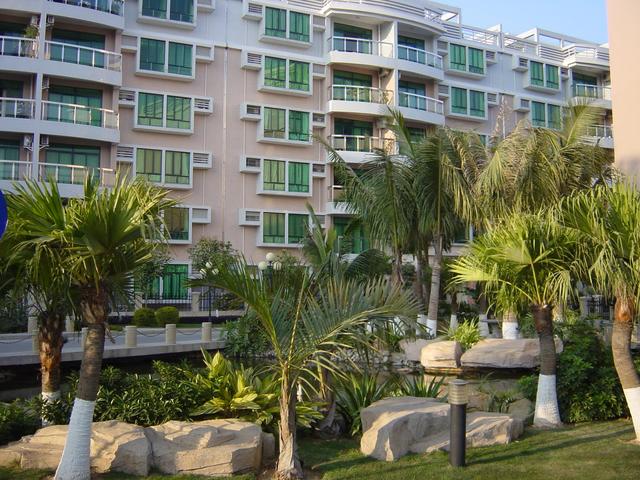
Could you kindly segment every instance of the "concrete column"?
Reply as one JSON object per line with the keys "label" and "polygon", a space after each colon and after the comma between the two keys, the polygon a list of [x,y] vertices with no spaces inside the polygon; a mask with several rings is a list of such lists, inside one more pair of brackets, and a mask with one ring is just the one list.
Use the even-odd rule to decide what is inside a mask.
{"label": "concrete column", "polygon": [[37,333],[38,327],[37,317],[35,316],[29,316],[28,319],[27,329],[27,333],[32,334],[33,334]]}
{"label": "concrete column", "polygon": [[167,324],[165,327],[165,343],[168,345],[172,345],[176,344],[176,324]]}
{"label": "concrete column", "polygon": [[210,322],[203,322],[201,328],[201,341],[204,343],[213,341],[212,340],[212,323]]}
{"label": "concrete column", "polygon": [[196,312],[200,311],[200,300],[201,292],[192,292],[191,305],[191,311]]}
{"label": "concrete column", "polygon": [[69,316],[68,315],[65,319],[65,331],[68,332],[74,332],[75,330],[74,325],[74,321],[73,317]]}
{"label": "concrete column", "polygon": [[83,327],[81,331],[81,348],[84,350],[88,332],[88,327]]}
{"label": "concrete column", "polygon": [[130,348],[135,348],[137,345],[137,326],[125,326],[125,347]]}

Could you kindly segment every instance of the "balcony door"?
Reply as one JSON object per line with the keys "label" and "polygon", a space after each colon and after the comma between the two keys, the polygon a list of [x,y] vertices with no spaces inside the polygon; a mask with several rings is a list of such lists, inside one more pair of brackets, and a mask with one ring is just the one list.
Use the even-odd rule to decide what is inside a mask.
{"label": "balcony door", "polygon": [[47,106],[46,119],[55,121],[66,122],[84,125],[103,126],[101,107],[102,109],[102,91],[95,89],[90,89],[55,85],[50,87],[48,97],[48,102],[55,102]]}

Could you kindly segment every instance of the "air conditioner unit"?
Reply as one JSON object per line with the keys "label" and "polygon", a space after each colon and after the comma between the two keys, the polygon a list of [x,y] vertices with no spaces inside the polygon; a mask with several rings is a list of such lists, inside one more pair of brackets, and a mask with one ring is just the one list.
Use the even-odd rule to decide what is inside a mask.
{"label": "air conditioner unit", "polygon": [[260,226],[261,215],[260,211],[257,211],[245,209],[239,209],[239,225],[244,226]]}
{"label": "air conditioner unit", "polygon": [[445,54],[449,53],[448,52],[448,42],[440,40],[438,40],[437,43],[437,49],[438,53]]}
{"label": "air conditioner unit", "polygon": [[119,89],[119,104],[123,106],[134,106],[136,99],[136,93],[134,90],[124,89]]}
{"label": "air conditioner unit", "polygon": [[33,137],[30,135],[24,135],[23,138],[22,144],[23,148],[29,151],[32,151],[33,145]]}
{"label": "air conditioner unit", "polygon": [[260,173],[261,169],[261,158],[257,157],[251,157],[243,156],[241,158],[240,171],[250,173]]}
{"label": "air conditioner unit", "polygon": [[312,71],[313,77],[318,78],[325,78],[326,76],[326,71],[327,67],[326,65],[314,63],[312,67]]}
{"label": "air conditioner unit", "polygon": [[325,128],[326,126],[326,115],[323,113],[314,112],[312,115],[312,124],[313,128]]}
{"label": "air conditioner unit", "polygon": [[211,209],[208,207],[191,207],[191,219],[192,223],[197,224],[206,224],[211,223]]}
{"label": "air conditioner unit", "polygon": [[49,137],[48,135],[44,135],[40,137],[40,149],[48,148],[49,146]]}
{"label": "air conditioner unit", "polygon": [[513,70],[520,71],[524,71],[528,70],[529,66],[529,59],[524,57],[514,56],[513,57],[513,67],[512,65]]}
{"label": "air conditioner unit", "polygon": [[242,103],[241,108],[240,116],[242,120],[257,121],[261,120],[261,105],[257,105]]}
{"label": "air conditioner unit", "polygon": [[118,160],[133,161],[134,155],[134,150],[135,150],[133,146],[121,145],[116,146],[116,156]]}
{"label": "air conditioner unit", "polygon": [[259,21],[262,19],[263,13],[263,5],[256,3],[250,2],[245,3],[246,7],[243,13],[242,18],[250,20],[254,20]]}
{"label": "air conditioner unit", "polygon": [[488,92],[487,95],[487,103],[490,105],[497,105],[498,103],[498,93],[492,93]]}
{"label": "air conditioner unit", "polygon": [[315,177],[319,177],[321,178],[326,176],[326,166],[323,164],[312,164],[312,176]]}
{"label": "air conditioner unit", "polygon": [[213,111],[213,102],[211,98],[207,97],[195,97],[193,100],[194,109],[194,113],[198,114],[211,114]]}
{"label": "air conditioner unit", "polygon": [[48,15],[46,19],[46,24],[47,28],[53,26],[55,22],[55,17]]}
{"label": "air conditioner unit", "polygon": [[244,51],[242,57],[242,62],[241,67],[247,69],[260,70],[262,67],[262,58],[263,58],[262,54]]}
{"label": "air conditioner unit", "polygon": [[447,98],[450,96],[450,92],[449,85],[443,84],[438,84],[438,96],[441,98]]}
{"label": "air conditioner unit", "polygon": [[487,62],[488,63],[496,63],[497,61],[497,52],[488,50],[486,51],[485,52],[485,58]]}
{"label": "air conditioner unit", "polygon": [[524,112],[528,112],[530,109],[530,100],[519,97],[515,97],[514,100],[514,109],[515,111]]}
{"label": "air conditioner unit", "polygon": [[565,67],[561,67],[560,70],[560,76],[563,78],[569,78],[569,69]]}
{"label": "air conditioner unit", "polygon": [[50,81],[49,77],[43,77],[42,89],[44,90],[49,89]]}
{"label": "air conditioner unit", "polygon": [[313,29],[319,31],[324,31],[326,28],[326,18],[322,16],[313,14]]}
{"label": "air conditioner unit", "polygon": [[212,164],[212,154],[209,152],[193,152],[192,156],[193,168],[206,169],[211,168]]}

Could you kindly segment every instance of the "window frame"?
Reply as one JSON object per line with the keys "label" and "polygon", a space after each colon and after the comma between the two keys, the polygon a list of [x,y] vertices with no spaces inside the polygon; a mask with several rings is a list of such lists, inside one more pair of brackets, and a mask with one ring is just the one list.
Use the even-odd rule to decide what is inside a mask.
{"label": "window frame", "polygon": [[164,16],[145,15],[144,10],[144,6],[145,0],[140,0],[138,8],[138,20],[148,23],[172,24],[177,27],[188,28],[195,28],[197,21],[197,0],[191,0],[192,10],[192,16],[191,21],[177,20],[171,18],[171,7],[174,0],[165,0],[165,5]]}
{"label": "window frame", "polygon": [[[261,39],[269,41],[293,43],[300,45],[308,46],[312,44],[313,37],[312,14],[310,13],[267,5],[263,17],[260,29],[261,35]],[[293,35],[304,35],[304,27],[302,33],[291,30],[292,22],[292,14],[297,15],[306,16],[308,21],[307,24],[308,37],[305,41],[291,36]],[[272,10],[284,12],[284,29],[278,28],[267,28],[267,22],[268,12]],[[275,32],[282,32],[284,35],[276,35],[268,32],[268,30]]]}
{"label": "window frame", "polygon": [[[487,72],[486,50],[484,49],[462,44],[449,42],[448,57],[447,61],[448,65],[447,69],[449,73],[467,74],[475,77],[486,76]],[[464,68],[461,68],[463,64],[459,62],[453,63],[452,60],[452,47],[463,48],[464,54]],[[481,68],[471,64],[470,60],[471,58],[471,49],[475,52],[480,52],[479,55],[482,60],[482,71],[472,71],[472,68]],[[455,67],[452,65],[458,65]]]}
{"label": "window frame", "polygon": [[[308,213],[304,212],[292,211],[266,210],[261,212],[257,246],[262,247],[275,246],[283,248],[302,248],[302,242],[290,242],[290,216],[303,216],[307,217],[308,225],[310,228],[311,224],[311,219]],[[265,215],[283,215],[283,225],[284,229],[282,239],[283,237],[283,242],[273,242],[265,241]],[[299,239],[302,240],[304,236]],[[272,237],[275,235],[269,235]]]}
{"label": "window frame", "polygon": [[[138,75],[170,78],[183,80],[187,81],[195,79],[196,63],[196,45],[192,43],[185,43],[145,36],[139,36],[137,44],[136,63],[136,68],[135,73]],[[151,70],[142,68],[142,40],[164,43],[163,51],[164,59],[162,70]],[[190,74],[186,74],[171,72],[169,71],[170,67],[169,59],[172,44],[174,45],[191,48],[191,57]]]}
{"label": "window frame", "polygon": [[[531,107],[529,116],[529,120],[532,126],[538,128],[545,128],[553,130],[558,130],[562,129],[563,121],[563,106],[555,103],[540,102],[536,100],[531,100]],[[541,124],[539,119],[535,121],[533,116],[534,112],[534,106],[535,104],[542,106],[541,110],[544,116],[544,124]],[[559,115],[558,124],[556,125],[551,119],[551,111],[556,107]]]}
{"label": "window frame", "polygon": [[[137,91],[134,109],[134,130],[141,130],[158,131],[167,133],[171,133],[187,135],[193,134],[194,128],[194,115],[195,117],[194,101],[193,97],[179,95],[168,93],[162,93],[150,91]],[[149,95],[162,96],[163,100],[162,105],[162,125],[144,125],[139,123],[139,118],[140,94]],[[188,99],[190,112],[189,128],[171,127],[167,126],[168,102],[168,97],[172,97],[184,99]]]}
{"label": "window frame", "polygon": [[[449,101],[449,116],[462,117],[468,119],[474,119],[479,121],[488,119],[488,107],[487,92],[485,91],[455,86],[451,85],[450,89],[451,91]],[[454,95],[453,93],[454,89],[464,91],[465,93],[465,112],[458,111],[454,111],[454,108],[463,108],[461,107],[454,107],[453,103]],[[472,114],[472,93],[482,94],[483,98],[482,104],[483,104],[483,116]]]}
{"label": "window frame", "polygon": [[[172,238],[169,231],[167,241],[171,244],[192,244],[192,211],[191,207],[182,205],[176,205],[168,208],[171,210],[177,210],[177,209],[186,211],[186,234],[187,238]],[[168,231],[168,226],[166,223],[166,212],[163,211],[163,218],[164,226]]]}
{"label": "window frame", "polygon": [[[528,76],[528,85],[524,84],[532,89],[554,92],[560,92],[562,81],[560,74],[560,67],[557,65],[549,63],[541,62],[537,60],[529,59]],[[534,63],[537,69],[537,65],[540,65],[540,70],[541,78],[533,78],[534,69],[533,67]],[[550,83],[549,77],[553,75],[548,74],[553,68],[556,72],[555,79],[557,83]]]}
{"label": "window frame", "polygon": [[[134,158],[132,164],[132,168],[134,177],[138,176],[137,162],[138,160],[138,152],[141,150],[156,151],[160,152],[160,181],[155,181],[147,179],[149,182],[159,186],[167,187],[173,189],[191,189],[193,185],[193,151],[180,150],[169,148],[161,148],[142,146],[136,146],[134,149]],[[174,152],[188,155],[188,161],[189,179],[188,183],[175,183],[167,181],[167,152]]]}
{"label": "window frame", "polygon": [[[293,145],[306,146],[312,145],[313,117],[312,119],[313,112],[310,111],[271,105],[261,105],[261,119],[258,126],[258,142],[273,143],[281,143]],[[282,136],[267,136],[265,127],[267,126],[266,117],[267,119],[267,111],[273,111],[284,112],[284,130],[282,130]],[[302,135],[304,132],[295,132],[291,130],[291,125],[292,121],[291,112],[307,115],[307,122],[308,126],[307,139],[303,140],[292,138],[292,135]],[[276,130],[270,129],[274,131],[281,131],[280,129]]]}
{"label": "window frame", "polygon": [[[313,93],[313,83],[312,64],[306,61],[289,58],[285,58],[268,55],[264,55],[264,65],[262,68],[262,74],[260,80],[260,89],[292,94],[297,95],[311,96]],[[284,61],[284,79],[275,79],[275,80],[284,82],[284,86],[270,85],[267,82],[267,59],[281,62]],[[292,66],[295,64],[306,65],[306,71],[307,89],[296,88],[292,86]]]}
{"label": "window frame", "polygon": [[[312,197],[313,183],[313,162],[269,157],[266,157],[261,160],[261,164],[258,179],[258,183],[257,194],[283,196]],[[283,190],[272,190],[265,187],[265,169],[266,162],[278,162],[283,164]],[[306,165],[307,171],[307,191],[298,191],[292,190],[291,175],[291,165],[294,164]]]}

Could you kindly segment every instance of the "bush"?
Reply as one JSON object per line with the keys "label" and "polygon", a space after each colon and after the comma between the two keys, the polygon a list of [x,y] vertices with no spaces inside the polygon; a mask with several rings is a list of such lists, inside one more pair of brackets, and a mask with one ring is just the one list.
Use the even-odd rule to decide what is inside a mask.
{"label": "bush", "polygon": [[156,326],[156,321],[155,312],[152,308],[143,307],[136,310],[133,315],[132,322],[135,326],[140,327],[152,327]]}
{"label": "bush", "polygon": [[225,353],[230,356],[239,357],[254,357],[266,353],[269,347],[269,343],[260,324],[259,320],[255,315],[247,314],[235,320],[230,320],[226,322],[224,326],[225,336]]}
{"label": "bush", "polygon": [[464,352],[480,341],[481,340],[477,319],[473,319],[459,324],[455,330],[449,328],[445,335],[447,339],[456,341],[460,343]]}
{"label": "bush", "polygon": [[155,312],[155,316],[156,324],[161,327],[164,327],[168,324],[178,324],[180,319],[179,312],[177,308],[172,306],[167,306],[159,308]]}
{"label": "bush", "polygon": [[393,396],[407,396],[433,398],[439,397],[442,391],[445,380],[445,377],[434,377],[428,384],[424,375],[414,377],[404,376],[398,381],[398,386],[397,390],[393,392]]}
{"label": "bush", "polygon": [[11,403],[0,403],[0,445],[20,439],[23,436],[33,434],[40,426],[40,418],[36,411],[28,405],[21,401],[15,401]]}

